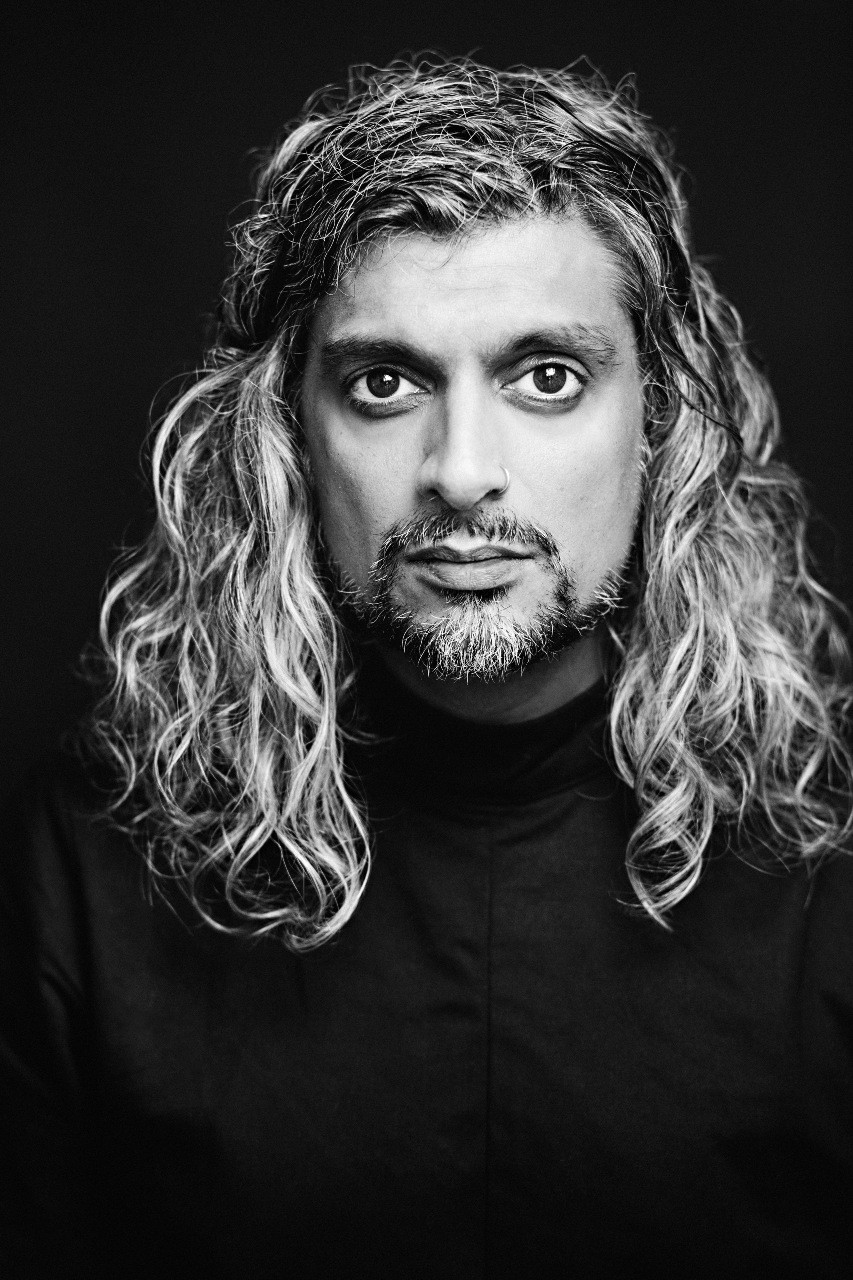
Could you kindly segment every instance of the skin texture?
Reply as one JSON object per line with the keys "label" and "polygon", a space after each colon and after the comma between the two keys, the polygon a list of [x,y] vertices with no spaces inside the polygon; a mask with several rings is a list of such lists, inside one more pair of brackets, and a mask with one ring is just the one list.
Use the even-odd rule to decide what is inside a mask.
{"label": "skin texture", "polygon": [[[337,566],[364,592],[384,538],[392,525],[417,515],[497,509],[535,523],[550,534],[574,580],[580,604],[587,605],[608,574],[621,569],[630,553],[640,501],[643,412],[642,384],[632,324],[618,296],[618,264],[600,239],[580,218],[531,218],[498,226],[486,226],[452,241],[405,233],[371,250],[319,307],[312,322],[303,388],[303,424],[326,546]],[[382,655],[400,678],[423,697],[462,717],[511,722],[546,714],[589,687],[600,674],[600,637],[594,632],[582,636],[551,661],[538,662],[498,683],[430,680],[402,653],[389,648]],[[453,589],[507,588],[493,606],[529,621],[553,585],[543,554],[449,568],[403,560],[394,586],[396,599],[420,618],[434,618],[454,609]],[[484,538],[456,530],[440,544],[464,554],[484,546]],[[552,377],[541,390],[542,376],[549,365]]]}

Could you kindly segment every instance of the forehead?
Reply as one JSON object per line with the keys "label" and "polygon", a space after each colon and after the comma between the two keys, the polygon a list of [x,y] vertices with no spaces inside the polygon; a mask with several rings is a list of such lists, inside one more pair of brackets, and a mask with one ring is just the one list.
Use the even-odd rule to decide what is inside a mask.
{"label": "forehead", "polygon": [[577,216],[554,218],[533,216],[516,222],[481,226],[452,239],[434,238],[418,232],[402,233],[369,249],[318,308],[311,327],[314,339],[324,340],[355,333],[366,336],[379,333],[411,341],[422,340],[427,333],[437,345],[449,345],[478,334],[493,340],[516,331],[569,323],[607,329],[616,340],[632,341],[631,324],[620,297],[620,264],[603,240]]}

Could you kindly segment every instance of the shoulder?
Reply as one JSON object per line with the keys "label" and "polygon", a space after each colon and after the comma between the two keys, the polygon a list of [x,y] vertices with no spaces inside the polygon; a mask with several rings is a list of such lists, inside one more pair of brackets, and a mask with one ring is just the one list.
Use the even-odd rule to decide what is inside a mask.
{"label": "shoulder", "polygon": [[123,881],[138,892],[143,858],[131,840],[110,818],[110,800],[115,791],[104,768],[65,747],[43,758],[29,773],[0,811],[0,910],[14,928],[29,927],[38,933],[43,945],[60,945],[79,925],[104,881]]}
{"label": "shoulder", "polygon": [[100,826],[107,826],[110,801],[114,790],[104,769],[96,763],[88,761],[71,747],[63,747],[42,758],[28,773],[0,811],[0,839],[3,851],[2,865],[5,871],[15,867],[24,858],[30,861],[69,849]]}
{"label": "shoulder", "polygon": [[4,955],[11,957],[10,966],[42,975],[39,981],[63,992],[69,1001],[93,1000],[99,1009],[120,1010],[129,990],[153,989],[167,971],[174,975],[174,989],[180,989],[189,968],[205,967],[225,944],[217,932],[205,928],[186,898],[168,883],[161,887],[150,873],[141,840],[135,840],[112,819],[109,806],[116,788],[100,768],[65,751],[53,754],[34,768],[0,815],[0,966]]}
{"label": "shoulder", "polygon": [[812,872],[812,888],[809,900],[819,903],[821,910],[839,911],[849,913],[853,908],[853,848],[847,848],[833,852],[824,857]]}
{"label": "shoulder", "polygon": [[811,874],[806,904],[807,926],[803,962],[825,983],[846,985],[850,996],[850,1004],[853,1009],[853,852],[840,851],[827,856]]}
{"label": "shoulder", "polygon": [[840,1166],[849,1169],[851,1137],[853,1133],[853,854],[840,851],[826,858],[811,874],[806,911],[807,923],[800,960],[799,1040],[801,1048],[808,1113],[825,1146],[836,1153]]}

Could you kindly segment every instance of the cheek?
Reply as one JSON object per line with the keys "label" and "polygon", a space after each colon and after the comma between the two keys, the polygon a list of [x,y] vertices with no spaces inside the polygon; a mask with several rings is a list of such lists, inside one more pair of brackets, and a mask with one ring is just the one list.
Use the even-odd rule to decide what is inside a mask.
{"label": "cheek", "polygon": [[584,449],[573,454],[559,498],[559,509],[555,514],[553,528],[567,563],[575,574],[582,592],[594,590],[604,574],[621,566],[630,550],[640,503],[642,486],[642,413],[631,415],[630,428],[602,434]]}
{"label": "cheek", "polygon": [[605,460],[599,494],[602,519],[613,529],[614,538],[622,542],[632,536],[640,499],[642,476],[642,425],[639,421],[635,428],[615,446]]}
{"label": "cheek", "polygon": [[400,470],[373,456],[372,451],[352,439],[350,433],[336,430],[332,426],[309,437],[308,446],[321,527],[326,545],[334,560],[360,583],[364,582],[388,527],[401,516],[391,485]]}

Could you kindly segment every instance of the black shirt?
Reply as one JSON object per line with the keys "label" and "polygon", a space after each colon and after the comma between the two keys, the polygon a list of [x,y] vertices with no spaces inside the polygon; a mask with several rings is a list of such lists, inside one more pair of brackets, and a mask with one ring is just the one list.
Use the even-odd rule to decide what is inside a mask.
{"label": "black shirt", "polygon": [[623,861],[634,814],[630,795],[608,768],[603,749],[604,689],[600,686],[546,718],[516,726],[485,726],[449,717],[374,677],[363,695],[383,742],[350,752],[375,834],[374,865],[363,900],[335,941],[298,956],[271,938],[248,942],[194,923],[190,910],[147,893],[141,855],[99,815],[104,799],[69,759],[25,788],[5,819],[2,864],[2,1074],[4,1205],[17,1276],[42,1267],[59,1275],[472,1277],[626,1276],[652,1266],[678,1276],[841,1276],[849,1274],[853,1116],[853,862],[839,855],[811,876],[720,854],[672,917],[670,932],[623,905],[633,900]]}

